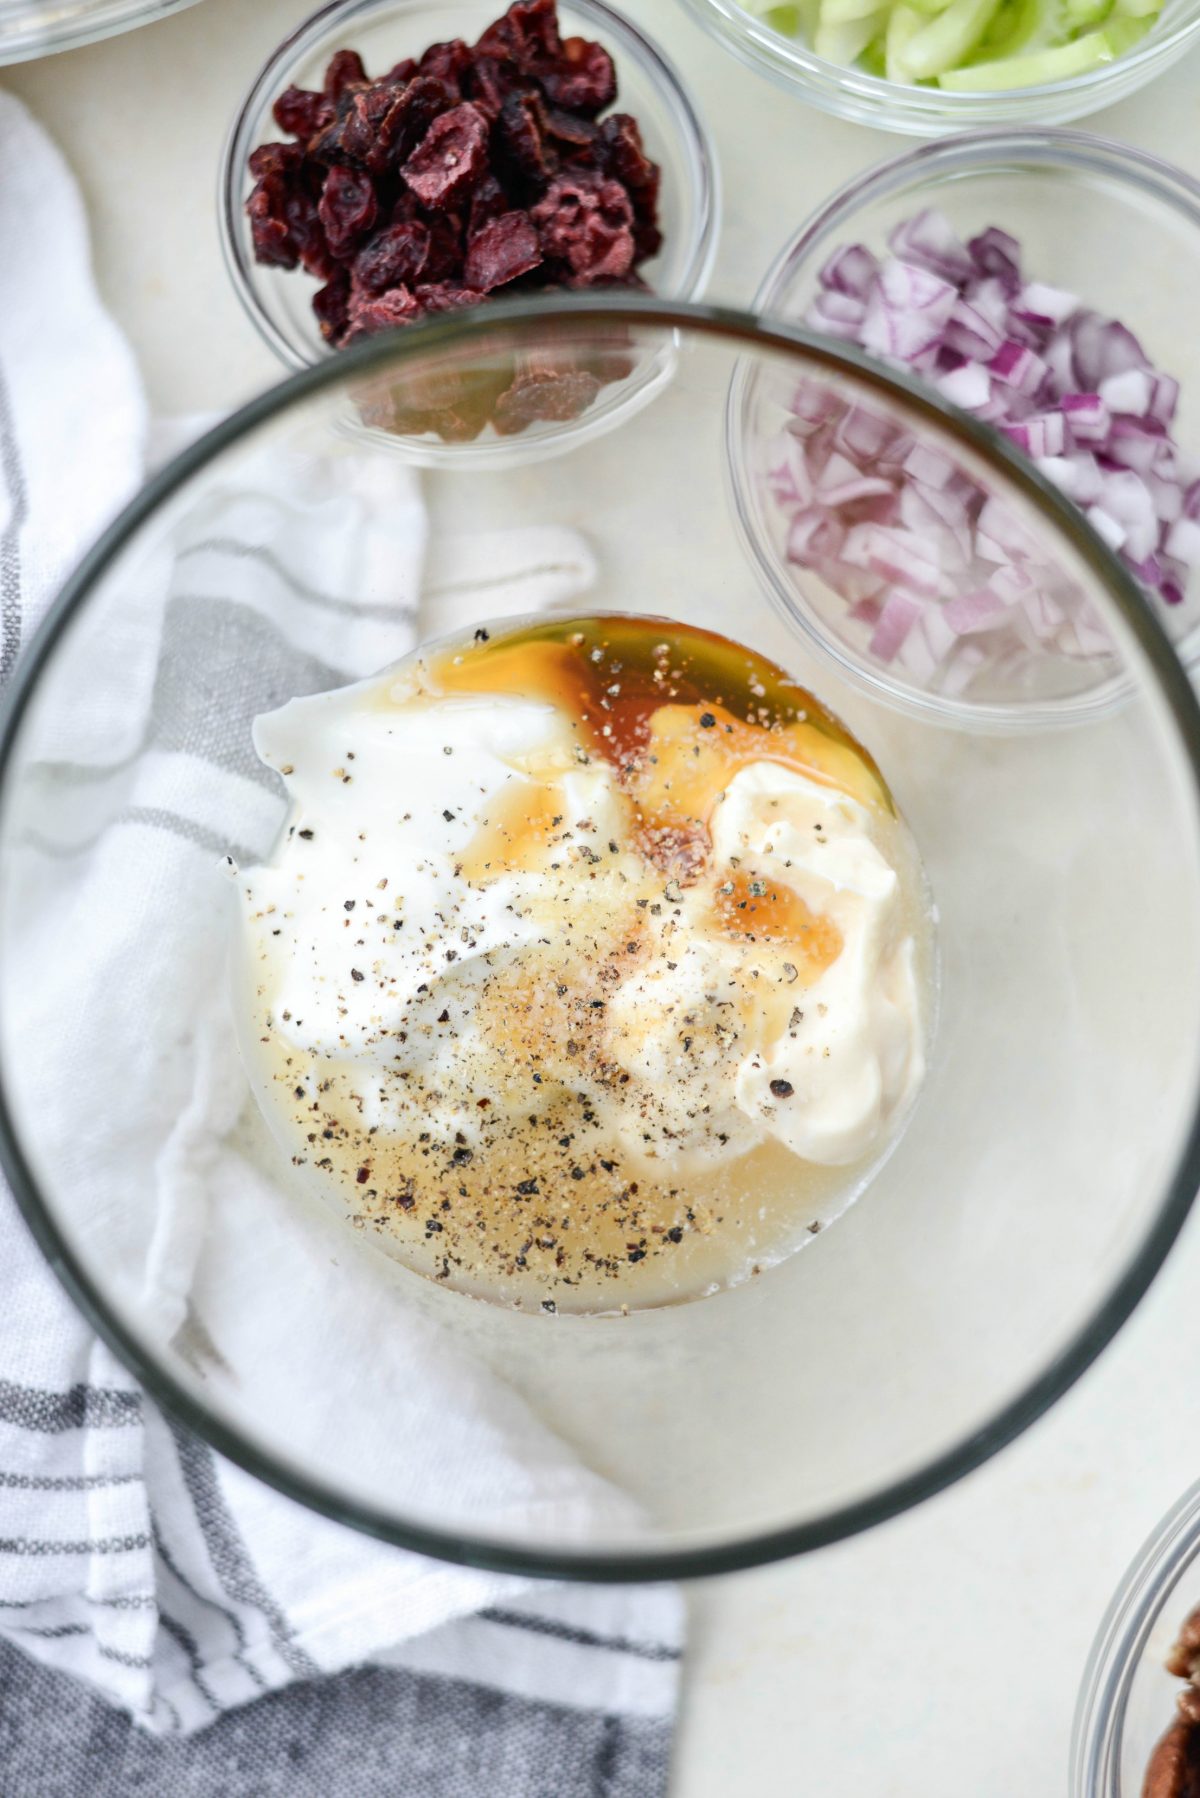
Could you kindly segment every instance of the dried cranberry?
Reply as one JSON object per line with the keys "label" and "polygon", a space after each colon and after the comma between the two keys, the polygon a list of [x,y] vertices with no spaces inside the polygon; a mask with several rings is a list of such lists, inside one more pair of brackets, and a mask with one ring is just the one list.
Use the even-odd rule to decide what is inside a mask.
{"label": "dried cranberry", "polygon": [[545,257],[566,265],[572,285],[588,285],[625,276],[633,266],[632,204],[620,183],[582,172],[557,179],[531,213]]}
{"label": "dried cranberry", "polygon": [[515,0],[503,17],[487,28],[475,47],[477,53],[510,58],[524,74],[555,62],[562,56],[563,47],[558,28],[555,0]]}
{"label": "dried cranberry", "polygon": [[635,220],[635,245],[639,259],[645,259],[657,253],[662,240],[657,221],[658,200],[661,178],[660,167],[646,156],[639,128],[635,119],[627,114],[613,114],[600,125],[596,145],[596,158],[598,165],[627,188],[633,205]]}
{"label": "dried cranberry", "polygon": [[516,73],[511,64],[498,57],[476,54],[469,70],[464,73],[461,84],[463,96],[472,100],[491,122],[499,116],[505,100],[511,91]]}
{"label": "dried cranberry", "polygon": [[456,97],[461,97],[461,86],[462,78],[472,64],[472,52],[464,41],[457,39],[430,45],[419,58],[419,73],[441,80],[455,89]]}
{"label": "dried cranberry", "polygon": [[477,186],[472,194],[467,227],[467,244],[490,221],[511,209],[511,203],[504,189],[496,178],[489,173]]}
{"label": "dried cranberry", "polygon": [[335,115],[332,103],[322,93],[291,86],[280,95],[273,106],[273,116],[280,129],[305,143],[332,122]]}
{"label": "dried cranberry", "polygon": [[469,243],[464,269],[464,279],[467,287],[489,292],[514,280],[536,268],[543,261],[537,232],[527,211],[514,210],[497,217],[483,226]]}
{"label": "dried cranberry", "polygon": [[421,314],[421,306],[412,292],[406,286],[398,286],[378,295],[362,295],[352,292],[349,303],[349,328],[345,341],[350,342],[362,336],[374,334],[414,322]]}
{"label": "dried cranberry", "polygon": [[559,151],[564,161],[592,163],[594,159],[599,128],[592,120],[580,117],[559,107],[547,107],[543,109],[544,131]]}
{"label": "dried cranberry", "polygon": [[324,79],[324,94],[327,99],[336,101],[348,86],[354,83],[365,83],[367,79],[366,71],[360,55],[356,51],[344,49],[335,52],[327,67]]}
{"label": "dried cranberry", "polygon": [[292,269],[301,261],[310,272],[324,277],[332,266],[314,195],[298,145],[261,145],[251,159],[251,168],[260,178],[245,204],[256,260],[269,265]]}
{"label": "dried cranberry", "polygon": [[255,259],[261,264],[288,269],[296,267],[299,259],[298,247],[293,240],[285,212],[285,193],[282,179],[277,175],[266,175],[259,180],[247,200],[245,209],[249,222]]}
{"label": "dried cranberry", "polygon": [[579,416],[594,400],[601,384],[594,375],[578,367],[560,367],[531,360],[519,370],[510,388],[498,398],[493,416],[494,428],[501,435],[516,434],[535,422],[567,422]]}
{"label": "dried cranberry", "polygon": [[561,59],[555,68],[542,73],[541,81],[548,98],[557,106],[593,117],[615,100],[618,90],[612,58],[601,45],[578,36],[564,40]]}
{"label": "dried cranberry", "polygon": [[434,121],[458,105],[458,95],[450,85],[434,76],[418,75],[409,84],[404,94],[401,113],[397,121],[397,130],[392,161],[396,167],[406,159],[421,142]]}
{"label": "dried cranberry", "polygon": [[393,147],[403,127],[407,104],[406,88],[398,84],[374,83],[348,94],[339,110],[339,117],[335,128],[342,157],[375,173],[381,173],[388,165]]}
{"label": "dried cranberry", "polygon": [[293,175],[304,167],[304,151],[299,144],[268,143],[259,146],[252,152],[248,160],[249,173],[258,180],[271,176]]}
{"label": "dried cranberry", "polygon": [[423,205],[440,211],[452,207],[460,197],[465,197],[487,170],[488,125],[484,115],[469,101],[437,117],[402,169],[404,179]]}
{"label": "dried cranberry", "polygon": [[285,215],[300,262],[309,274],[323,280],[332,274],[335,264],[320,216],[317,196],[305,185],[298,183],[291,187],[285,198],[284,207]]}
{"label": "dried cranberry", "polygon": [[340,344],[348,324],[348,306],[350,294],[350,277],[345,267],[338,267],[327,283],[314,294],[312,301],[313,310],[317,317],[323,338],[336,345]]}
{"label": "dried cranberry", "polygon": [[428,281],[438,281],[458,278],[462,273],[465,231],[462,218],[456,213],[439,213],[426,219],[430,237],[429,250],[424,274]]}
{"label": "dried cranberry", "polygon": [[418,65],[416,59],[410,57],[403,59],[392,67],[382,78],[385,82],[393,84],[404,84],[411,80],[417,71]]}
{"label": "dried cranberry", "polygon": [[318,210],[331,253],[337,257],[349,257],[357,247],[361,238],[376,224],[377,202],[370,176],[361,171],[336,163],[326,175]]}
{"label": "dried cranberry", "polygon": [[415,295],[424,310],[429,313],[438,313],[476,305],[485,297],[481,291],[467,287],[459,283],[446,281],[422,284],[416,288]]}
{"label": "dried cranberry", "polygon": [[553,149],[547,146],[545,138],[545,109],[540,96],[534,92],[512,92],[504,102],[496,127],[496,141],[508,166],[524,179],[544,187],[558,170],[558,159]]}
{"label": "dried cranberry", "polygon": [[430,232],[425,224],[415,220],[391,225],[375,233],[357,254],[353,264],[353,277],[356,290],[377,294],[399,286],[415,286],[427,264],[430,246]]}

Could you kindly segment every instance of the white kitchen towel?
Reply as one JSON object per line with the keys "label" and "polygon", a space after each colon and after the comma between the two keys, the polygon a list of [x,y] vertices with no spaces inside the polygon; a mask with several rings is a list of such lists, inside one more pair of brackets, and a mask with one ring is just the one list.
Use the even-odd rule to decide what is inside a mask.
{"label": "white kitchen towel", "polygon": [[[341,448],[309,458],[304,479],[265,444],[252,478],[212,491],[125,586],[106,631],[42,720],[12,881],[28,901],[28,979],[20,1076],[46,1105],[72,1189],[97,1226],[129,1245],[130,1293],[151,1335],[189,1340],[198,1362],[262,1342],[262,1262],[251,1293],[236,1215],[248,1192],[270,1231],[288,1295],[311,1326],[296,1347],[298,1371],[338,1329],[375,1331],[381,1355],[421,1353],[426,1330],[376,1292],[369,1257],[332,1293],[324,1241],[230,1134],[246,1098],[219,989],[224,908],[215,896],[214,861],[226,849],[261,855],[277,830],[283,800],[248,748],[248,708],[262,697],[240,674],[269,663],[282,697],[361,676],[486,605],[493,616],[566,602],[591,581],[590,559],[580,538],[557,528],[428,545],[416,479],[393,459]],[[46,1666],[79,1676],[159,1737],[186,1736],[253,1698],[379,1657],[405,1674],[408,1710],[448,1737],[466,1716],[486,1718],[489,1748],[474,1759],[483,1784],[530,1740],[530,1703],[560,1731],[562,1777],[602,1754],[612,1795],[662,1789],[679,1665],[680,1610],[674,1591],[553,1588],[440,1566],[329,1524],[268,1490],[166,1421],[67,1303],[0,1188],[0,1632]],[[58,154],[14,100],[0,94],[0,669],[9,674],[65,568],[140,478],[145,406],[131,356],[94,294],[77,191]],[[513,1395],[495,1391],[467,1358],[450,1356],[407,1426],[436,1428],[441,1465],[517,1515],[622,1530],[633,1515],[627,1499],[587,1471]],[[98,929],[99,962],[62,933],[82,915],[108,920],[119,903],[128,932]],[[46,1693],[6,1672],[0,1708],[29,1702],[32,1723]],[[129,1106],[135,1125],[122,1142],[123,1100],[154,1087],[156,1105]],[[483,1683],[507,1695],[474,1711],[462,1693]],[[170,1790],[239,1789],[195,1782],[173,1761]],[[91,1096],[80,1104],[62,1078],[73,1058]],[[225,800],[241,819],[246,842],[227,842]],[[118,980],[121,1008],[88,1005]],[[201,642],[208,686],[187,680]],[[79,1790],[106,1792],[80,1762]]]}

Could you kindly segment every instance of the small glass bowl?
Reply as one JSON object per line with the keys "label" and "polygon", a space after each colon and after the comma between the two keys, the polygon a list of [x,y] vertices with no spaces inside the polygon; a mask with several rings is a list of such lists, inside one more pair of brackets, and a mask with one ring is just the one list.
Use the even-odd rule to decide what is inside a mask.
{"label": "small glass bowl", "polygon": [[[1193,328],[1193,295],[1200,286],[1200,183],[1178,168],[1148,153],[1080,131],[1048,130],[973,132],[906,152],[857,176],[808,219],[782,249],[758,288],[753,307],[762,315],[799,322],[818,289],[819,272],[834,249],[857,242],[882,252],[894,226],[929,206],[942,211],[963,239],[993,224],[1012,232],[1023,246],[1025,277],[1066,289],[1133,329],[1155,366],[1180,380],[1180,402],[1172,433],[1184,451],[1200,452],[1200,342]],[[732,484],[747,546],[776,602],[844,676],[904,709],[934,719],[972,720],[977,728],[1021,729],[1090,717],[1119,700],[1119,688],[1112,680],[1080,679],[1074,691],[1026,692],[992,700],[931,691],[868,654],[869,627],[855,623],[814,576],[799,579],[770,535],[756,481],[752,407],[743,382],[731,386],[727,441]],[[1200,599],[1194,579],[1178,619],[1164,619],[1189,670],[1200,665]]]}
{"label": "small glass bowl", "polygon": [[[334,353],[322,338],[310,304],[318,284],[302,272],[265,267],[255,262],[244,204],[252,184],[246,165],[254,147],[281,136],[272,118],[273,101],[291,84],[320,87],[325,65],[334,51],[347,45],[360,51],[369,72],[382,72],[406,55],[418,55],[432,43],[460,37],[473,42],[504,9],[503,0],[333,0],[301,24],[278,48],[256,76],[233,124],[223,153],[219,194],[222,241],[233,284],[252,322],[282,363],[291,370],[312,366]],[[616,67],[620,108],[638,118],[648,154],[662,166],[660,215],[663,249],[640,270],[652,288],[665,298],[697,298],[704,290],[716,248],[719,213],[717,159],[714,145],[676,70],[649,39],[602,0],[563,0],[558,11],[563,32],[597,39],[610,51]]]}
{"label": "small glass bowl", "polygon": [[161,19],[192,4],[196,0],[62,0],[50,7],[44,0],[0,0],[0,66],[37,58],[53,52],[76,48]]}
{"label": "small glass bowl", "polygon": [[1101,67],[1066,80],[998,93],[959,93],[892,82],[818,57],[799,40],[784,36],[731,0],[682,0],[693,17],[739,60],[828,113],[883,130],[929,137],[986,125],[1059,124],[1078,119],[1129,96],[1177,61],[1200,34],[1200,0],[1169,0],[1151,31],[1132,51]]}
{"label": "small glass bowl", "polygon": [[1182,1683],[1168,1674],[1164,1664],[1182,1622],[1200,1600],[1200,1487],[1197,1483],[1179,1501],[1137,1553],[1100,1624],[1085,1670],[1076,1707],[1071,1752],[1070,1798],[1141,1798],[1146,1770],[1155,1745],[1175,1719],[1175,1698]]}

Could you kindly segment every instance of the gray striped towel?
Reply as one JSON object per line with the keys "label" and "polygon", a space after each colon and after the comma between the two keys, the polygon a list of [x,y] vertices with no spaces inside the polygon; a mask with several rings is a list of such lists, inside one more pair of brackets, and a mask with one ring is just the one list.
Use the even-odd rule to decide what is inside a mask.
{"label": "gray striped towel", "polygon": [[[681,1608],[674,1590],[560,1588],[439,1566],[324,1521],[262,1486],[163,1417],[71,1308],[30,1242],[8,1192],[0,1190],[0,1791],[24,1794],[208,1793],[402,1795],[658,1794],[664,1788],[680,1658]],[[128,1301],[163,1340],[197,1316],[208,1341],[252,1350],[256,1308],[240,1275],[235,1215],[252,1174],[226,1138],[245,1096],[222,1005],[169,1062],[160,1039],[170,981],[213,986],[218,943],[208,877],[215,853],[263,854],[278,825],[281,801],[249,754],[243,666],[269,656],[284,696],[359,678],[486,603],[494,615],[566,601],[592,579],[587,546],[561,528],[431,544],[415,479],[392,463],[341,447],[306,498],[264,452],[254,476],[216,493],[182,525],[169,564],[130,596],[105,650],[121,668],[121,706],[105,710],[103,668],[81,668],[78,696],[40,724],[37,800],[13,860],[12,881],[28,902],[29,962],[56,944],[23,995],[21,1078],[45,1105],[62,1107],[71,1053],[95,1070],[101,1049],[118,1073],[103,1101],[119,1113],[121,1087],[153,1076],[159,1108],[139,1106],[139,1128],[107,1159],[76,1092],[59,1115],[60,1173],[92,1215],[147,1242]],[[145,455],[145,410],[133,359],[94,295],[77,189],[51,144],[11,97],[0,97],[0,679],[10,673],[66,565],[139,480]],[[619,1529],[631,1507],[519,1407],[481,1421],[491,1397],[485,1386],[455,1396],[472,1475],[522,1508],[548,1479],[558,1514]],[[84,968],[62,955],[63,904],[102,908],[112,858],[147,869],[147,914],[135,945],[108,947]],[[197,642],[218,643],[228,678],[200,709],[176,679]],[[80,985],[117,979],[130,1001],[93,1041]],[[305,1264],[304,1226],[257,1175],[256,1203],[277,1208],[279,1254]],[[228,845],[208,806],[221,782],[232,783],[250,841]],[[385,555],[398,600],[387,608],[361,600],[373,556]],[[371,1324],[367,1274],[328,1298]],[[194,991],[179,991],[181,1014],[203,1011]],[[417,1436],[430,1419],[418,1409],[400,1422]]]}

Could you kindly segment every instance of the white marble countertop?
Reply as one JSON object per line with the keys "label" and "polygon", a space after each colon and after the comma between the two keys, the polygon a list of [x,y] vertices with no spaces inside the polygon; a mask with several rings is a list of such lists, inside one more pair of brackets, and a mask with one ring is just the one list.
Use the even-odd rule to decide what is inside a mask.
{"label": "white marble countertop", "polygon": [[[1144,1536],[1200,1470],[1200,1448],[1181,1421],[1194,1413],[1194,1357],[1200,1336],[1200,1214],[1137,1316],[1074,1391],[1016,1445],[943,1497],[873,1533],[803,1560],[691,1588],[694,1621],[674,1779],[674,1798],[860,1798],[1056,1798],[1063,1792],[1074,1697],[1087,1648],[1114,1586]],[[141,360],[156,412],[226,408],[280,374],[243,315],[223,271],[215,220],[216,165],[225,130],[252,70],[310,7],[309,0],[207,0],[185,13],[92,48],[0,71],[0,84],[21,95],[56,137],[79,177],[91,215],[100,285]],[[710,296],[748,302],[769,259],[810,209],[852,173],[902,149],[905,141],[825,118],[741,67],[703,35],[674,0],[621,0],[676,58],[717,132],[727,214]],[[1090,127],[1172,157],[1200,173],[1199,60],[1194,56],[1132,99],[1090,120]]]}

